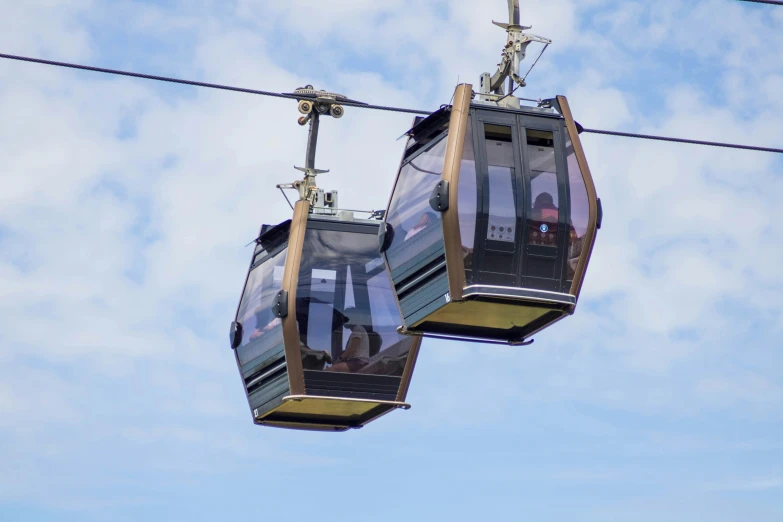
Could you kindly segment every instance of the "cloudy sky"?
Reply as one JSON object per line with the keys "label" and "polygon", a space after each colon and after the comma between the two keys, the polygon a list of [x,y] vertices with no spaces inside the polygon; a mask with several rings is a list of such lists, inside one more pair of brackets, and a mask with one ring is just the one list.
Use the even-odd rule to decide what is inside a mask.
{"label": "cloudy sky", "polygon": [[[334,435],[259,428],[252,423],[227,337],[251,252],[245,247],[263,223],[278,223],[291,215],[274,184],[293,180],[304,157],[306,130],[298,126],[296,106],[291,101],[183,87],[0,60],[0,520],[19,521],[310,519],[315,520],[464,520],[615,521],[778,521],[783,519],[783,230],[783,157],[765,154],[583,135],[583,141],[606,214],[576,316],[561,322],[525,349],[425,341],[409,395],[413,410],[390,414],[360,431]],[[281,92],[309,83],[373,103],[433,109],[448,101],[458,80],[476,83],[482,71],[494,72],[504,35],[489,22],[506,18],[505,0],[350,0],[316,1],[212,0],[0,0],[0,51]],[[577,119],[585,126],[781,147],[783,117],[783,8],[720,0],[523,0],[523,20],[554,41],[530,77],[524,97],[568,96]],[[320,184],[340,191],[342,207],[384,208],[411,116],[349,109],[344,119],[323,123],[317,166],[331,169]]]}

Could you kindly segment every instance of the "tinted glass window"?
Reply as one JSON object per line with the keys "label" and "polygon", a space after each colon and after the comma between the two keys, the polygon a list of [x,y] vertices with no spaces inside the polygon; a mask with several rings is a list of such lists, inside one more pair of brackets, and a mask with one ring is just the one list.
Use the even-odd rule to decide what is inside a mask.
{"label": "tinted glass window", "polygon": [[[307,306],[308,321],[300,323],[300,333],[301,337],[311,349],[331,352],[332,330],[334,320],[333,315],[336,293],[336,282],[337,274],[336,270],[327,270],[314,268],[309,271],[309,295],[310,299]],[[306,324],[306,331],[303,329]],[[300,289],[302,285],[300,281]]]}
{"label": "tinted glass window", "polygon": [[271,309],[276,295],[281,290],[287,249],[284,249],[275,255],[267,258],[263,263],[252,270],[249,274],[237,316],[237,321],[243,325],[243,339],[237,351],[240,364],[244,365],[283,342],[281,320],[275,316]]}
{"label": "tinted glass window", "polygon": [[472,281],[472,274],[477,213],[477,177],[474,152],[472,125],[469,117],[460,169],[458,188],[458,210],[460,230],[466,275],[466,280],[469,285]]}
{"label": "tinted glass window", "polygon": [[566,129],[566,147],[568,174],[568,180],[570,192],[570,234],[567,260],[566,277],[568,281],[572,281],[582,251],[582,247],[589,220],[589,204],[586,185],[576,157],[573,145]]}
{"label": "tinted glass window", "polygon": [[429,197],[434,187],[441,179],[447,140],[444,135],[433,147],[419,155],[402,167],[397,181],[386,221],[391,225],[394,235],[392,243],[386,253],[387,259],[392,270],[423,252],[442,240],[441,215],[429,206]]}
{"label": "tinted glass window", "polygon": [[412,339],[398,334],[396,330],[401,321],[389,280],[379,254],[376,235],[345,232],[308,229],[306,233],[298,284],[296,305],[303,366],[307,370],[402,376]]}
{"label": "tinted glass window", "polygon": [[527,152],[531,175],[531,189],[528,197],[531,210],[531,214],[528,220],[529,234],[529,244],[536,245],[543,245],[555,247],[557,243],[557,225],[559,217],[559,206],[554,144],[554,137],[552,132],[527,130]]}
{"label": "tinted glass window", "polygon": [[492,125],[485,125],[486,148],[488,165],[489,211],[486,238],[491,241],[499,241],[509,243],[515,243],[516,223],[515,186],[514,179],[514,154],[511,127]]}
{"label": "tinted glass window", "polygon": [[450,110],[436,112],[426,118],[417,117],[414,121],[414,127],[408,135],[409,137],[406,146],[405,159],[413,155],[419,150],[428,146],[430,142],[439,138],[440,134],[448,128],[451,113]]}

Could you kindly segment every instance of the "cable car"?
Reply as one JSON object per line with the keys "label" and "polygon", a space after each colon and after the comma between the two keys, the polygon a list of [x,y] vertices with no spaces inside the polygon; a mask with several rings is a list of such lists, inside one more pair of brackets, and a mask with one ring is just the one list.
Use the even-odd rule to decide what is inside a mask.
{"label": "cable car", "polygon": [[[305,180],[281,188],[299,189],[301,199],[295,204],[293,218],[274,226],[264,225],[257,239],[243,294],[229,334],[255,424],[298,429],[337,431],[358,428],[395,409],[410,407],[405,400],[421,340],[399,334],[400,317],[377,242],[381,222],[377,213],[369,219],[357,219],[352,212],[337,210],[337,193],[318,190],[313,179],[320,172],[313,168],[318,112],[307,111],[316,124],[311,126]],[[341,110],[324,106],[320,113],[342,116]]]}
{"label": "cable car", "polygon": [[528,42],[549,40],[527,34],[519,24],[518,0],[509,0],[512,24],[498,24],[510,33],[504,61],[494,78],[484,73],[479,94],[468,84],[458,85],[452,104],[418,121],[408,133],[409,137],[379,238],[401,313],[404,333],[514,344],[528,344],[532,335],[574,313],[602,215],[601,207],[579,137],[579,126],[574,120],[565,96],[540,101],[536,106],[523,106],[519,99],[503,92],[506,76],[524,86],[516,71]]}
{"label": "cable car", "polygon": [[574,312],[601,218],[601,208],[567,100],[561,96],[544,102],[542,107],[510,108],[473,100],[472,85],[458,85],[453,104],[438,111],[412,127],[381,232],[380,244],[392,280],[406,333],[439,335],[521,344],[543,329]]}

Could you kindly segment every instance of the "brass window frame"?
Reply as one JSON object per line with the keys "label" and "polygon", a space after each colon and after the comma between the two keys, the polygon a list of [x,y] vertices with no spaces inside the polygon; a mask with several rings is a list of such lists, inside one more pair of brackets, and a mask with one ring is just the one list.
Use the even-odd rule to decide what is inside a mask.
{"label": "brass window frame", "polygon": [[565,120],[566,126],[576,157],[587,190],[589,214],[587,229],[583,241],[583,246],[579,261],[576,268],[570,292],[578,301],[597,234],[598,206],[598,200],[595,186],[579,136],[575,122],[567,100],[565,96],[557,96],[556,99]]}
{"label": "brass window frame", "polygon": [[297,325],[296,302],[296,294],[307,223],[310,211],[310,202],[305,200],[298,200],[295,205],[289,237],[289,249],[284,271],[282,288],[288,292],[288,308],[287,315],[283,320],[283,328],[284,348],[289,380],[290,395],[305,395],[304,377],[300,344],[300,339]]}
{"label": "brass window frame", "polygon": [[458,199],[458,193],[459,175],[464,148],[464,143],[470,111],[470,105],[473,95],[473,89],[471,84],[461,84],[456,87],[448,132],[442,179],[449,183],[449,206],[442,216],[442,224],[449,289],[449,296],[452,301],[460,301],[463,297],[463,290],[466,284],[461,234],[459,226]]}

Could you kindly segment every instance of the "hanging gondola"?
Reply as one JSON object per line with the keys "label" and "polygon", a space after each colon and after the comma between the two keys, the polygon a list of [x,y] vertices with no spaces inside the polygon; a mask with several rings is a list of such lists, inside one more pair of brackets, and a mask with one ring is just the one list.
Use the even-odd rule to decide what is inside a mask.
{"label": "hanging gondola", "polygon": [[519,23],[518,0],[509,0],[511,24],[499,24],[510,33],[502,65],[496,76],[483,75],[481,93],[473,93],[472,85],[458,85],[452,103],[422,120],[412,128],[379,238],[403,320],[402,331],[411,334],[432,335],[517,344],[528,344],[531,336],[575,311],[602,213],[579,136],[579,130],[564,96],[541,101],[534,108],[521,105],[519,99],[502,91],[506,76],[524,86],[516,71],[530,41],[549,41],[526,33]]}
{"label": "hanging gondola", "polygon": [[[286,428],[338,431],[360,427],[392,410],[410,407],[404,402],[421,340],[398,334],[400,316],[378,246],[379,219],[355,219],[352,212],[336,210],[338,194],[317,189],[314,182],[317,172],[313,167],[319,113],[341,117],[342,110],[325,106],[318,112],[303,111],[312,122],[305,179],[287,187],[299,189],[300,199],[295,205],[293,218],[275,226],[264,226],[257,240],[245,287],[230,334],[231,342],[255,423]],[[334,97],[320,99],[326,105],[335,103]]]}

